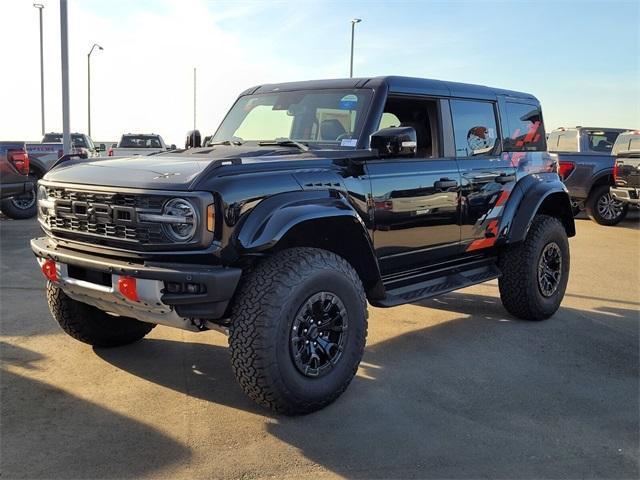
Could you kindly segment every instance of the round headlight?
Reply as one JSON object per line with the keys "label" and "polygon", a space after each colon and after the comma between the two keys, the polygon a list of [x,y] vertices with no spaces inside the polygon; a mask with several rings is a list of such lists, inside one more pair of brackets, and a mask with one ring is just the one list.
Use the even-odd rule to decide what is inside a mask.
{"label": "round headlight", "polygon": [[179,198],[174,198],[165,203],[163,210],[163,215],[169,217],[175,217],[175,221],[168,223],[163,223],[163,227],[167,235],[175,241],[184,242],[191,240],[196,232],[198,221],[198,215],[196,210],[191,203],[186,200]]}
{"label": "round headlight", "polygon": [[46,189],[43,185],[39,185],[37,189],[37,199],[38,201],[43,200],[47,200],[47,193]]}

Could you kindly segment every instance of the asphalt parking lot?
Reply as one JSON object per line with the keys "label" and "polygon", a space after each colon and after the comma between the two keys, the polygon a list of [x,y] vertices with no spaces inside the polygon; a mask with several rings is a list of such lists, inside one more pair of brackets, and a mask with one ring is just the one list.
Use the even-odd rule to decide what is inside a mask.
{"label": "asphalt parking lot", "polygon": [[501,306],[495,281],[431,300],[387,310],[371,308],[368,347],[358,375],[346,393],[332,406],[306,417],[279,417],[254,405],[243,394],[231,374],[225,336],[217,331],[198,334],[159,327],[138,344],[109,350],[93,349],[64,335],[51,318],[46,305],[43,278],[28,247],[28,239],[39,234],[35,221],[0,220],[2,397],[1,408],[1,478],[324,478],[339,477],[362,478],[639,478],[639,400],[640,216],[636,210],[620,226],[605,228],[585,219],[577,220],[578,235],[571,240],[572,268],[568,292],[560,311],[550,320],[539,323],[520,322],[508,316]]}

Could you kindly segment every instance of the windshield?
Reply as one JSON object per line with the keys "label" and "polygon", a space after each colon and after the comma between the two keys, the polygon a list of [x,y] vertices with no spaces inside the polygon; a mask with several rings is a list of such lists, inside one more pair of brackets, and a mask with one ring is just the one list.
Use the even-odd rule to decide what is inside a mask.
{"label": "windshield", "polygon": [[604,131],[588,131],[589,149],[592,151],[608,153],[612,151],[613,145],[620,132]]}
{"label": "windshield", "polygon": [[338,90],[305,90],[242,96],[234,105],[209,143],[224,142],[264,142],[289,139],[305,144],[312,148],[355,148],[365,120],[371,97],[371,90],[353,89]]}
{"label": "windshield", "polygon": [[[93,145],[88,145],[83,134],[71,134],[72,146],[80,148],[93,148]],[[63,143],[63,134],[49,133],[44,136],[42,143]]]}
{"label": "windshield", "polygon": [[161,148],[162,146],[160,140],[158,136],[140,135],[126,135],[121,138],[120,145],[119,143],[118,147],[125,148]]}

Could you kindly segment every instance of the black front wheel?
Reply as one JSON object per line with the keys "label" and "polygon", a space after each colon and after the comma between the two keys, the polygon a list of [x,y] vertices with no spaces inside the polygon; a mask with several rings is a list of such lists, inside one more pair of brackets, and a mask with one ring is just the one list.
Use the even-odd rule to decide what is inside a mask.
{"label": "black front wheel", "polygon": [[519,244],[507,247],[499,255],[499,265],[502,275],[499,280],[500,295],[503,305],[509,313],[519,318],[529,320],[542,320],[548,318],[556,312],[562,302],[568,282],[570,263],[569,245],[566,232],[561,222],[556,218],[544,215],[537,215],[534,219],[525,240]]}
{"label": "black front wheel", "polygon": [[612,196],[608,185],[602,185],[594,190],[589,197],[586,203],[586,210],[589,217],[600,225],[611,226],[615,225],[622,221],[626,216],[628,211],[628,204],[616,199]]}
{"label": "black front wheel", "polygon": [[355,374],[363,354],[367,331],[367,307],[365,295],[358,275],[347,261],[331,252],[313,248],[293,248],[276,253],[259,264],[244,278],[232,309],[229,342],[233,369],[239,383],[247,395],[259,404],[285,414],[304,414],[320,409],[332,402],[344,392]]}

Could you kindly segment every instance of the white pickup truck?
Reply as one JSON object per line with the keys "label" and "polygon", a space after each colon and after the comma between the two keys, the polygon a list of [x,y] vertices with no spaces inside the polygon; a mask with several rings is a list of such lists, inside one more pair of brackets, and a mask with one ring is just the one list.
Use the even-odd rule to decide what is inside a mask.
{"label": "white pickup truck", "polygon": [[116,156],[120,157],[141,155],[144,156],[172,149],[166,145],[162,137],[156,134],[133,134],[129,133],[122,136],[116,147],[109,149],[108,156]]}

